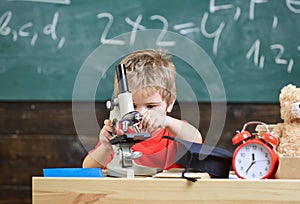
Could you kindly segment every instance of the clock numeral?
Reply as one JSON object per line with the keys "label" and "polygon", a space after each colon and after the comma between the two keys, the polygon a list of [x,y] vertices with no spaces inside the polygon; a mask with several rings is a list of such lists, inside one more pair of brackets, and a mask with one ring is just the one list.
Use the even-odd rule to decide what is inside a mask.
{"label": "clock numeral", "polygon": [[258,146],[254,145],[252,146],[253,150],[256,150],[258,148],[256,147]]}
{"label": "clock numeral", "polygon": [[239,158],[238,163],[241,164],[242,162],[241,158],[240,160]]}
{"label": "clock numeral", "polygon": [[241,157],[245,158],[244,157],[247,155],[245,153],[241,153]]}
{"label": "clock numeral", "polygon": [[241,165],[240,170],[243,171],[244,169],[243,165],[242,167]]}
{"label": "clock numeral", "polygon": [[247,146],[245,149],[247,152],[251,149]]}
{"label": "clock numeral", "polygon": [[266,166],[265,171],[268,171],[268,167],[267,168]]}
{"label": "clock numeral", "polygon": [[256,174],[254,172],[252,175],[252,178],[256,178]]}
{"label": "clock numeral", "polygon": [[265,157],[267,158],[268,157],[268,153],[265,153]]}

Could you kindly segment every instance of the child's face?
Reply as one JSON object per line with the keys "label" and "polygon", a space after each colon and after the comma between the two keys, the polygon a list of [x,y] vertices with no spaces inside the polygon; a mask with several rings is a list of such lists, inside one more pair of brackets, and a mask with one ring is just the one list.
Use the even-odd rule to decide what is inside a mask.
{"label": "child's face", "polygon": [[152,109],[160,109],[166,113],[168,112],[171,107],[168,107],[167,103],[163,100],[160,94],[156,92],[148,94],[146,94],[142,91],[137,91],[137,92],[133,94],[134,107],[136,111],[137,111],[142,115],[146,113],[148,111]]}

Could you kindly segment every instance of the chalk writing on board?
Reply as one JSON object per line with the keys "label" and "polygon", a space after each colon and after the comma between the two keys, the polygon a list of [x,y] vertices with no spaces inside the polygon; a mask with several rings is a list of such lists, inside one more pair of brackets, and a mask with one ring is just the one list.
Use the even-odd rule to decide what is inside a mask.
{"label": "chalk writing on board", "polygon": [[101,19],[102,18],[107,18],[108,20],[108,21],[103,32],[102,33],[100,40],[101,43],[105,44],[120,45],[124,45],[125,43],[125,41],[119,40],[107,39],[107,35],[112,26],[114,18],[112,14],[108,13],[101,13],[97,15],[97,18]]}
{"label": "chalk writing on board", "polygon": [[219,10],[229,9],[233,8],[233,5],[231,4],[225,4],[217,5],[215,4],[215,0],[210,0],[209,7],[210,14],[211,13],[213,13]]}
{"label": "chalk writing on board", "polygon": [[140,23],[142,19],[142,15],[138,15],[136,19],[136,21],[132,21],[129,17],[126,17],[125,20],[128,24],[132,26],[132,30],[130,38],[130,43],[128,44],[132,45],[134,44],[136,37],[136,32],[134,31],[139,30],[146,30],[146,28],[144,26],[140,25]]}
{"label": "chalk writing on board", "polygon": [[[198,32],[202,31],[204,37],[213,39],[213,54],[216,55],[217,53],[219,40],[223,29],[226,23],[221,22],[217,29],[213,32],[207,32],[206,27],[209,13],[205,12],[202,19],[200,28],[195,27],[195,23],[189,22],[173,25],[173,29],[181,34],[186,35],[192,32]],[[103,13],[96,14],[98,19],[107,18],[107,21],[104,30],[101,35],[100,42],[104,44],[121,45],[125,45],[126,43],[125,41],[119,40],[107,39],[107,36],[114,23],[114,18],[112,14],[107,12]],[[164,16],[160,15],[153,15],[148,18],[153,21],[155,20],[161,22],[161,31],[157,38],[156,42],[157,46],[167,47],[168,46],[174,46],[176,42],[164,39],[167,31],[169,30],[169,26],[168,21]],[[131,36],[129,43],[134,44],[136,36],[136,30],[145,30],[146,26],[142,25],[141,22],[143,18],[143,15],[139,14],[135,21],[127,17],[125,18],[125,22],[132,26]]]}
{"label": "chalk writing on board", "polygon": [[173,28],[174,30],[179,31],[180,34],[184,35],[195,32],[200,32],[200,28],[196,27],[194,22],[188,22],[186,23],[178,24],[173,26]]}
{"label": "chalk writing on board", "polygon": [[217,53],[219,40],[223,29],[225,25],[225,24],[223,21],[216,30],[216,31],[212,33],[208,33],[206,30],[205,26],[208,18],[208,14],[209,13],[205,12],[201,21],[201,30],[203,35],[208,38],[213,38],[213,54],[216,55]]}
{"label": "chalk writing on board", "polygon": [[[205,12],[203,16],[200,24],[200,28],[196,26],[194,22],[187,22],[179,24],[174,25],[173,29],[183,35],[193,32],[201,32],[204,37],[208,38],[213,39],[213,46],[212,51],[214,55],[217,55],[218,47],[220,38],[223,30],[225,26],[225,22],[221,22],[215,31],[209,33],[206,29],[207,21],[209,17],[209,13]],[[244,57],[250,61],[253,56],[253,62],[258,68],[263,69],[265,65],[265,56],[260,53],[261,39],[256,39]],[[96,16],[99,18],[107,18],[108,21],[104,30],[101,36],[100,42],[104,44],[125,45],[126,43],[125,41],[115,40],[106,38],[109,32],[112,27],[114,22],[114,16],[110,13],[101,13]],[[283,58],[285,47],[280,44],[270,44],[270,49],[278,52],[274,61],[277,65],[286,65],[286,71],[291,74],[294,64],[294,60],[291,58],[287,60]],[[158,15],[150,16],[150,20],[158,20],[162,22],[161,34],[157,38],[157,46],[174,46],[176,42],[172,41],[164,41],[164,37],[169,27],[167,19],[165,17]],[[127,17],[125,18],[125,22],[132,26],[131,36],[129,43],[134,44],[136,36],[136,30],[145,30],[147,26],[141,25],[143,17],[140,13],[135,21]],[[275,15],[273,18],[272,30],[277,27],[278,19]]]}
{"label": "chalk writing on board", "polygon": [[[216,11],[223,10],[232,9],[235,7],[231,4],[222,4],[216,5],[215,0],[210,0],[209,5],[209,12],[211,13],[215,13]],[[249,18],[250,20],[254,20],[255,14],[255,8],[256,4],[268,3],[270,1],[268,0],[250,0],[249,11]],[[289,10],[294,13],[300,13],[300,9],[299,7],[300,1],[298,0],[285,0],[286,5]],[[240,12],[240,8],[238,6],[236,9],[236,13],[234,19],[238,18]]]}
{"label": "chalk writing on board", "polygon": [[[37,32],[32,33],[32,32],[34,25],[32,22],[28,22],[22,25],[18,28],[13,28],[9,25],[13,17],[13,12],[9,10],[2,14],[0,18],[0,36],[12,36],[12,40],[15,42],[17,41],[19,37],[24,37],[31,38],[30,41],[30,45],[34,47],[39,37],[39,33]],[[58,41],[57,46],[58,49],[60,49],[64,46],[65,40],[66,40],[64,36],[57,36],[56,29],[58,24],[59,18],[59,13],[55,12],[52,19],[51,23],[50,23],[46,25],[42,28],[41,33],[46,36],[50,36],[50,38],[54,41]]]}
{"label": "chalk writing on board", "polygon": [[284,50],[285,49],[283,45],[279,44],[273,44],[269,47],[273,50],[276,50],[277,52],[277,54],[275,60],[276,64],[280,64],[287,65],[287,72],[289,73],[291,72],[293,67],[294,61],[293,59],[289,59],[289,60],[283,58]]}
{"label": "chalk writing on board", "polygon": [[264,67],[264,63],[265,57],[264,55],[260,55],[260,44],[261,44],[260,40],[256,40],[253,44],[249,50],[246,55],[246,58],[249,59],[253,56],[253,61],[255,65],[262,69]]}
{"label": "chalk writing on board", "polygon": [[[291,73],[293,68],[294,62],[294,61],[292,58],[288,59],[288,60],[284,58],[285,47],[281,44],[271,44],[270,47],[270,49],[275,51],[277,52],[276,56],[274,60],[276,64],[281,65],[286,65],[286,71],[289,73]],[[265,56],[261,54],[260,53],[261,41],[257,39],[252,45],[250,49],[248,51],[246,55],[246,58],[249,59],[252,57],[253,57],[253,61],[255,65],[262,69],[264,68],[265,58]]]}
{"label": "chalk writing on board", "polygon": [[[261,69],[263,69],[265,64],[265,56],[260,53],[261,40],[257,38],[249,49],[245,57],[249,60],[253,57],[253,63]],[[286,72],[291,73],[293,68],[294,62],[294,58],[285,59],[284,56],[285,49],[284,45],[280,44],[271,44],[270,47],[271,50],[277,51],[277,54],[274,60],[276,64],[282,65],[286,65]],[[228,9],[232,9],[234,8],[232,4],[226,4],[216,5],[214,0],[210,0],[209,9],[210,13],[214,13],[215,11]],[[255,15],[255,8],[256,4],[261,4],[270,2],[267,0],[250,0],[249,9],[249,19],[254,21]],[[298,0],[285,0],[286,6],[291,12],[298,14],[300,13],[300,7],[299,9],[300,1]],[[272,29],[276,29],[278,25],[278,21],[279,21],[277,16],[273,16]],[[239,7],[237,7],[234,17],[235,22],[239,18],[241,11]],[[216,54],[216,47],[217,43],[215,43],[213,53]],[[296,48],[300,51],[300,45]]]}
{"label": "chalk writing on board", "polygon": [[[97,14],[97,18],[101,19],[102,18],[107,18],[108,20],[106,24],[105,28],[101,35],[100,42],[104,44],[121,45],[125,45],[126,42],[121,40],[107,39],[107,36],[113,24],[114,18],[112,14],[108,13],[104,12],[106,13],[101,13]],[[157,20],[161,22],[162,24],[162,28],[160,33],[157,37],[156,44],[159,46],[174,46],[176,42],[172,41],[165,41],[164,38],[167,32],[169,27],[168,22],[166,18],[160,15],[152,15],[151,17],[150,15],[150,20]],[[141,21],[143,17],[142,15],[138,15],[135,21],[134,21],[128,17],[125,18],[125,22],[132,26],[132,27],[129,44],[134,44],[136,37],[136,31],[139,30],[145,30],[146,28],[145,26],[141,25]]]}
{"label": "chalk writing on board", "polygon": [[295,13],[299,13],[298,14],[300,13],[300,9],[299,7],[300,1],[298,0],[286,0],[285,3],[286,1],[286,5],[289,10]]}
{"label": "chalk writing on board", "polygon": [[157,20],[162,22],[163,26],[163,29],[162,27],[161,32],[158,37],[156,43],[159,46],[174,46],[175,44],[175,42],[173,41],[163,41],[165,35],[166,35],[169,25],[168,27],[168,22],[165,17],[164,17],[160,15],[152,15],[151,17],[150,15],[150,20]]}
{"label": "chalk writing on board", "polygon": [[[99,35],[100,43],[123,46],[127,44],[133,45],[137,37],[137,30],[153,29],[145,25],[144,21],[154,21],[158,22],[160,32],[156,39],[156,45],[163,47],[173,46],[177,43],[171,39],[167,39],[167,31],[175,31],[182,35],[198,34],[205,38],[211,40],[212,49],[212,55],[217,56],[220,48],[220,41],[227,40],[222,36],[227,24],[226,20],[215,21],[211,25],[210,18],[225,10],[231,11],[233,23],[239,21],[243,12],[240,7],[229,3],[225,4],[216,4],[216,0],[209,0],[209,7],[207,12],[199,13],[199,17],[197,21],[192,21],[188,19],[184,22],[174,22],[170,25],[169,20],[166,16],[155,14],[147,16],[140,13],[133,17],[124,16],[123,19],[116,19],[121,20],[130,26],[130,38],[127,40],[120,40],[112,39],[116,36],[109,38],[114,26],[118,26],[115,18],[112,13],[106,12],[98,13],[95,17],[97,21],[104,25],[104,29],[98,31]],[[59,26],[65,26],[59,23],[60,15],[65,15],[56,11],[42,27],[38,27],[34,22],[34,19],[16,27],[10,22],[16,17],[11,9],[3,13],[0,17],[0,37],[10,37],[14,43],[20,38],[28,39],[30,46],[36,46],[40,38],[49,38],[57,49],[63,49],[65,44],[68,42],[66,38],[63,34],[57,33]],[[259,69],[264,69],[267,63],[272,62],[281,66],[289,73],[293,72],[293,67],[295,63],[294,59],[286,54],[284,43],[278,42],[267,45],[257,36],[246,50],[244,55],[245,59],[249,60]],[[259,7],[265,7],[269,2],[268,0],[250,0],[247,16],[251,23],[255,23],[255,10]],[[300,13],[299,4],[300,6],[300,0],[285,0],[286,8],[291,12],[296,13]],[[280,21],[278,16],[274,15],[270,21],[271,23],[270,27],[275,33]],[[25,1],[32,1],[50,3],[63,3],[67,4],[72,2],[69,0],[22,0]],[[270,60],[262,51],[261,46],[269,47],[269,51],[275,53],[274,57]],[[300,51],[299,45],[296,46],[297,51]],[[129,32],[123,30],[122,32]],[[123,34],[118,33],[114,35]]]}
{"label": "chalk writing on board", "polygon": [[277,28],[278,22],[278,17],[277,16],[273,16],[272,28],[275,29]]}

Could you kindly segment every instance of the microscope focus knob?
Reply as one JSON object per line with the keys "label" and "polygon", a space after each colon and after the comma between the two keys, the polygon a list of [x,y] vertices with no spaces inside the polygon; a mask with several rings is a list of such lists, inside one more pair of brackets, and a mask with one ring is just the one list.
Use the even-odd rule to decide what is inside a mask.
{"label": "microscope focus knob", "polygon": [[106,107],[108,111],[110,111],[114,109],[114,104],[112,99],[108,99],[106,102]]}

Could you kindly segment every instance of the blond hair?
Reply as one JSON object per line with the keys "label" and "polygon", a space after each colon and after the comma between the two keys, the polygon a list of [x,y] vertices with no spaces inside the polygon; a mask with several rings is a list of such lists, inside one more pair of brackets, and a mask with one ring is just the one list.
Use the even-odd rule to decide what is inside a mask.
{"label": "blond hair", "polygon": [[[174,64],[171,59],[171,55],[161,50],[152,50],[138,50],[130,54],[123,59],[122,59],[120,63],[125,65],[128,82],[129,89],[133,94],[138,91],[142,90],[144,94],[148,95],[157,92],[161,95],[162,99],[169,105],[176,99],[176,87],[175,83],[176,79],[176,69]],[[117,81],[115,78],[115,86],[114,84],[115,93],[118,93],[118,88]]]}

